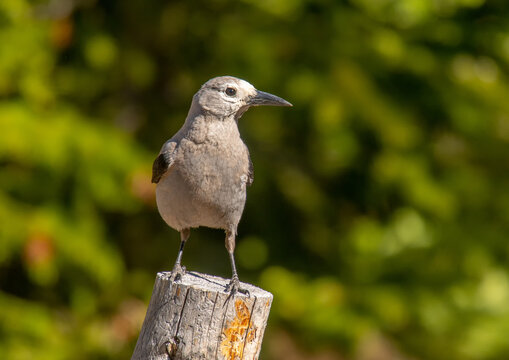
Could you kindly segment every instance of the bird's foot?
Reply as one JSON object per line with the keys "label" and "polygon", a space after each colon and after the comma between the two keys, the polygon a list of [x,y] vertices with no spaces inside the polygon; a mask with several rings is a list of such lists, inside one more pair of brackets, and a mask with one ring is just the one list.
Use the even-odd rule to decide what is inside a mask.
{"label": "bird's foot", "polygon": [[240,282],[238,276],[234,276],[226,287],[224,292],[230,292],[229,296],[233,296],[237,292],[241,293],[249,297],[250,295],[249,291],[246,289],[240,287]]}
{"label": "bird's foot", "polygon": [[181,264],[175,264],[172,270],[171,275],[169,280],[172,282],[177,282],[181,280],[183,276],[186,272],[186,268],[185,267],[180,265]]}

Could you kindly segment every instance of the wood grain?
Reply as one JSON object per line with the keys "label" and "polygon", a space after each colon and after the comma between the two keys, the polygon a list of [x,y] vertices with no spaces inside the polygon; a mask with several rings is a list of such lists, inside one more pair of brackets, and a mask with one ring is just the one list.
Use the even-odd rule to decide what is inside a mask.
{"label": "wood grain", "polygon": [[238,293],[232,296],[224,290],[229,280],[214,276],[192,272],[187,272],[179,282],[170,282],[171,272],[162,272],[157,274],[156,280],[146,316],[131,360],[142,360],[218,359],[233,360],[258,359],[273,297],[271,293],[246,283],[242,283],[242,287],[250,291],[250,297]]}

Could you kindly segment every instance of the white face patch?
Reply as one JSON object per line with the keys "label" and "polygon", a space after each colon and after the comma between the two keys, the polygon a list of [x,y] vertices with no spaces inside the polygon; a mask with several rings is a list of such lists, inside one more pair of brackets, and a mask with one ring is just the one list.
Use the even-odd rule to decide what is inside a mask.
{"label": "white face patch", "polygon": [[255,87],[248,82],[244,80],[239,79],[239,84],[242,89],[245,93],[246,96],[254,96],[256,95],[256,91]]}

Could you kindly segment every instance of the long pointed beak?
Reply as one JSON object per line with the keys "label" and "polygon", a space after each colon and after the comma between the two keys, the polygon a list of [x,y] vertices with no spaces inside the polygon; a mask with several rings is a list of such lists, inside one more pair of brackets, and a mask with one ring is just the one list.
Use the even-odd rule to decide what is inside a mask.
{"label": "long pointed beak", "polygon": [[279,97],[266,92],[261,91],[257,90],[257,92],[255,96],[250,98],[250,100],[248,100],[248,105],[253,106],[267,105],[274,106],[293,106],[292,104],[285,100]]}

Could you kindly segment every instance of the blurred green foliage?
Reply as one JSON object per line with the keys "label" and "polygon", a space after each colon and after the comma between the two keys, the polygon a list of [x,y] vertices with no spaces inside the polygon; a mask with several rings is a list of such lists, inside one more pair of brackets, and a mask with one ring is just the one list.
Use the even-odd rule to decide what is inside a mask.
{"label": "blurred green foliage", "polygon": [[[287,0],[201,1],[1,0],[0,11],[0,359],[113,359],[130,358],[157,271],[171,269],[178,248],[178,235],[158,217],[150,177],[151,163],[161,144],[182,125],[193,93],[210,77],[227,74],[240,77],[295,104],[293,109],[255,109],[244,115],[239,125],[255,164],[256,177],[239,230],[238,257],[241,278],[272,291],[276,295],[262,355],[267,359],[375,359],[492,360],[509,358],[509,159],[509,3],[502,0]],[[189,269],[230,277],[229,266],[221,232],[203,229],[193,231],[183,261]]]}

